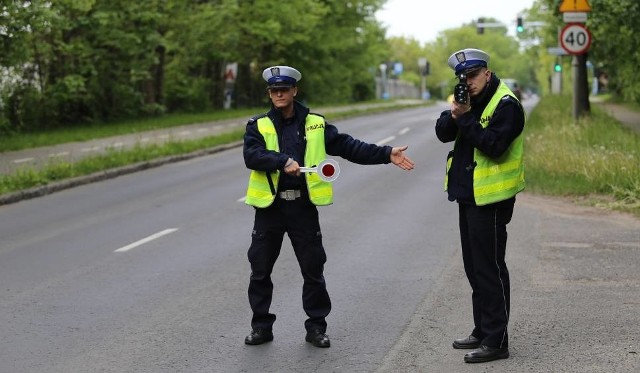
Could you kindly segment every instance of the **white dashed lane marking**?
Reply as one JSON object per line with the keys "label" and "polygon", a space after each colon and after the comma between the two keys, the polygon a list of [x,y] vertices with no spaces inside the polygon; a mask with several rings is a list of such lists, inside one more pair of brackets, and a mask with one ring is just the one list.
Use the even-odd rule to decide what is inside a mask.
{"label": "white dashed lane marking", "polygon": [[174,232],[178,230],[178,228],[170,228],[151,235],[147,237],[135,242],[120,248],[113,252],[125,252],[161,237]]}
{"label": "white dashed lane marking", "polygon": [[377,142],[376,141],[376,145],[380,146],[388,143],[392,141],[396,138],[395,136],[392,136],[385,138]]}
{"label": "white dashed lane marking", "polygon": [[25,158],[13,160],[12,163],[17,164],[28,162],[34,161],[35,159],[31,157],[29,158]]}

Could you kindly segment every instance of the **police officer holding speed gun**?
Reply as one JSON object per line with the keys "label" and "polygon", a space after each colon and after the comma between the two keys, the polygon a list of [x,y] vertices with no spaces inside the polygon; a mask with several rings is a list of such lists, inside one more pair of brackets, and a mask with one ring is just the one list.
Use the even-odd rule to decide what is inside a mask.
{"label": "police officer holding speed gun", "polygon": [[[321,115],[313,113],[295,99],[298,92],[297,83],[303,77],[299,71],[290,66],[274,66],[263,70],[263,76],[272,105],[268,112],[251,118],[246,127],[243,152],[246,167],[251,170],[245,202],[256,209],[251,243],[248,254],[251,270],[248,292],[249,301],[253,314],[251,321],[252,332],[244,339],[247,345],[259,345],[273,340],[272,328],[277,316],[269,311],[272,299],[273,287],[271,273],[281,250],[284,234],[288,234],[303,277],[302,301],[304,310],[309,318],[305,321],[306,341],[317,347],[330,347],[330,339],[326,334],[327,324],[325,319],[332,308],[323,273],[326,255],[322,242],[322,234],[319,223],[317,206],[330,205],[333,201],[332,177],[339,169],[335,162],[322,167],[328,155],[338,156],[355,163],[368,165],[392,163],[404,170],[413,170],[414,162],[403,154],[407,146],[398,147],[382,146],[366,143],[340,132]],[[328,170],[329,175],[324,174],[320,168]]]}
{"label": "police officer holding speed gun", "polygon": [[454,99],[449,110],[442,112],[435,126],[436,136],[443,142],[456,142],[448,156],[445,179],[445,187],[449,200],[458,202],[459,228],[464,269],[472,290],[471,297],[474,324],[470,336],[453,341],[453,347],[457,349],[473,349],[463,357],[466,363],[477,363],[508,358],[508,326],[510,307],[510,290],[509,275],[505,260],[507,233],[506,227],[512,217],[516,194],[525,188],[523,156],[523,132],[525,121],[524,110],[513,92],[488,67],[489,55],[482,50],[469,48],[458,51],[449,57],[448,64],[454,71],[459,82],[454,89]]}

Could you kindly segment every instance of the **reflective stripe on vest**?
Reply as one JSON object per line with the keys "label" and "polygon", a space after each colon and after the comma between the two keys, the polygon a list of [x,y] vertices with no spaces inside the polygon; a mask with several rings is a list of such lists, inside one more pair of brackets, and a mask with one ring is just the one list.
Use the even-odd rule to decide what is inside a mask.
{"label": "reflective stripe on vest", "polygon": [[[524,133],[520,133],[502,155],[496,158],[487,157],[476,148],[474,152],[474,159],[476,163],[473,176],[474,197],[476,205],[480,206],[505,200],[514,196],[525,188],[523,153]],[[501,99],[508,94],[517,100],[513,93],[502,81],[497,90],[484,110],[481,116],[480,122],[483,128],[487,127],[492,116]]]}
{"label": "reflective stripe on vest", "polygon": [[[305,127],[306,144],[305,155],[305,166],[314,167],[326,158],[324,135],[325,122],[323,117],[312,114],[306,116]],[[257,207],[267,207],[272,204],[275,198],[271,191],[268,181],[266,172],[253,170],[251,171],[245,203]],[[310,200],[316,205],[330,205],[333,201],[332,183],[323,181],[316,172],[306,172],[305,176]],[[264,138],[267,150],[279,151],[277,134],[273,122],[266,116],[257,120],[258,129]],[[271,172],[273,184],[277,189],[280,171]]]}
{"label": "reflective stripe on vest", "polygon": [[[306,147],[305,152],[305,165],[310,165],[310,167],[317,167],[321,161],[326,160],[325,137],[325,121],[323,117],[317,115],[309,114],[306,119],[305,124]],[[328,182],[322,180],[318,172],[306,172],[305,177],[310,199],[315,205],[330,205],[333,201],[333,192],[332,183]]]}
{"label": "reflective stripe on vest", "polygon": [[[245,203],[257,207],[267,207],[273,203],[275,196],[272,192],[268,181],[267,172],[252,170],[250,175]],[[278,136],[273,123],[268,117],[264,117],[257,120],[258,129],[265,141],[266,149],[279,152]],[[277,188],[280,173],[279,169],[270,173],[274,188]]]}

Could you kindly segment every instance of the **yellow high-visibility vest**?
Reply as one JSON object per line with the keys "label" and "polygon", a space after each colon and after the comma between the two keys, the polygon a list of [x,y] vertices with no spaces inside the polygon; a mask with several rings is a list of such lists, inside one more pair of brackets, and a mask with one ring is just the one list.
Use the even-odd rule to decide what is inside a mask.
{"label": "yellow high-visibility vest", "polygon": [[[316,166],[326,158],[326,154],[324,138],[325,121],[323,117],[315,114],[308,114],[305,121],[306,146],[304,163],[310,167]],[[267,172],[252,170],[249,179],[245,204],[261,208],[270,206],[273,202],[275,197],[270,188]],[[333,201],[333,189],[331,183],[322,180],[317,172],[306,172],[305,177],[310,200],[316,205],[330,205]],[[279,151],[278,137],[273,122],[265,115],[257,120],[258,129],[264,139],[268,150]],[[280,169],[270,173],[272,179],[273,187],[277,189],[280,173]]]}
{"label": "yellow high-visibility vest", "polygon": [[[473,176],[473,186],[474,198],[476,205],[481,206],[505,200],[514,196],[525,188],[523,153],[523,146],[524,142],[523,133],[516,137],[507,150],[500,156],[496,158],[488,157],[475,147],[474,152],[474,160],[476,164]],[[487,127],[491,118],[501,99],[508,94],[517,100],[513,92],[507,87],[505,83],[501,82],[497,90],[485,108],[480,119],[480,123],[483,128]],[[445,191],[448,186],[448,173],[452,163],[452,155],[447,160],[445,179]]]}

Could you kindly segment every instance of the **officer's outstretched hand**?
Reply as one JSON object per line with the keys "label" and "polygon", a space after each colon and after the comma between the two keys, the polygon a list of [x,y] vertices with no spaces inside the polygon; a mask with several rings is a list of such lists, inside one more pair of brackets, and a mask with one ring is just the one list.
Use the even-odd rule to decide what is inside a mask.
{"label": "officer's outstretched hand", "polygon": [[405,170],[412,170],[414,167],[414,162],[404,154],[404,151],[407,150],[408,146],[403,146],[401,147],[393,147],[390,155],[390,159],[392,163]]}

